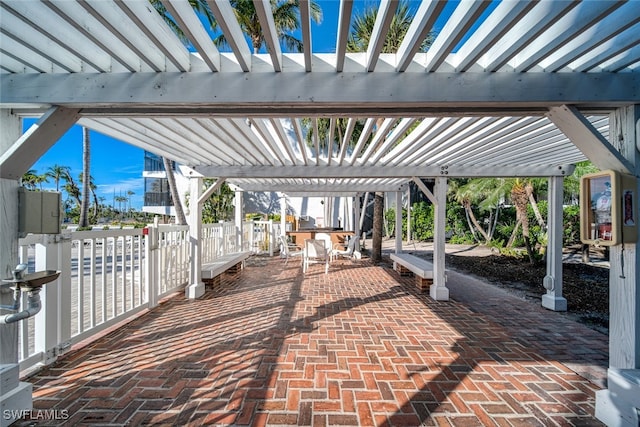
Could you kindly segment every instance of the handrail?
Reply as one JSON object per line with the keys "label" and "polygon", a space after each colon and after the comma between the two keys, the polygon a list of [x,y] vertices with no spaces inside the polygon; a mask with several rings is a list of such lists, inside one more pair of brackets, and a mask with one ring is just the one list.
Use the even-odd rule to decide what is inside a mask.
{"label": "handrail", "polygon": [[[29,235],[19,240],[19,261],[28,264],[28,271],[52,270],[61,271],[60,277],[41,290],[42,310],[38,315],[21,321],[19,327],[19,358],[21,370],[28,370],[42,364],[50,364],[71,345],[90,338],[124,320],[154,306],[166,295],[182,290],[189,283],[191,266],[189,226],[150,224],[146,229],[64,230],[60,235]],[[216,257],[261,247],[272,255],[279,225],[269,221],[243,223],[242,232],[231,222],[203,225],[203,255]]]}

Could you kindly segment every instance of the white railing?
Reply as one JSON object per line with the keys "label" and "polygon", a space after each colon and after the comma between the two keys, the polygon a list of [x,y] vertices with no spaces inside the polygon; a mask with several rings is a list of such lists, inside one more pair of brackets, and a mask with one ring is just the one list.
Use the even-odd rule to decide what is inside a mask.
{"label": "white railing", "polygon": [[[144,229],[116,229],[81,231],[67,231],[59,235],[31,235],[19,240],[19,260],[28,265],[28,272],[47,270],[61,271],[58,279],[44,286],[41,292],[42,308],[40,313],[21,322],[19,326],[19,358],[21,370],[30,369],[39,364],[49,364],[69,346],[89,338],[144,310],[154,308],[162,297],[182,289],[189,284],[191,274],[189,226],[150,225]],[[203,226],[201,243],[204,262],[226,254],[248,250],[273,254],[280,225],[270,221],[244,222],[242,236],[233,223],[208,224]],[[24,292],[21,308],[26,306],[26,296]]]}
{"label": "white railing", "polygon": [[274,252],[277,248],[277,240],[280,233],[280,224],[270,220],[268,221],[254,221],[250,227],[249,239],[251,243],[251,251],[255,253],[267,253],[271,256],[273,256]]}
{"label": "white railing", "polygon": [[189,283],[190,275],[190,257],[189,226],[165,226],[161,225],[158,229],[158,243],[157,248],[158,252],[157,273],[158,280],[153,281],[158,284],[158,289],[156,295],[160,298],[177,289],[183,287]]}
{"label": "white railing", "polygon": [[226,222],[225,223],[203,224],[201,234],[201,242],[203,263],[211,262],[217,258],[228,254],[242,252],[242,246],[239,240],[239,233],[234,223]]}

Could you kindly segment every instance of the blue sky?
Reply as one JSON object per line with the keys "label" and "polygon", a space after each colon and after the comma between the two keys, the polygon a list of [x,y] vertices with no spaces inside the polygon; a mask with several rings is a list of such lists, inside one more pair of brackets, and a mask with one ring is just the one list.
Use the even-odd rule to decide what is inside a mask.
{"label": "blue sky", "polygon": [[[103,197],[106,204],[113,204],[114,196],[126,196],[128,191],[132,191],[131,206],[136,209],[141,209],[143,201],[144,183],[142,172],[144,161],[144,153],[141,149],[111,138],[97,132],[91,131],[91,174],[97,187],[98,197]],[[53,165],[67,166],[71,168],[74,179],[78,177],[82,170],[82,132],[80,126],[74,126],[43,156],[30,168],[43,175]],[[323,21],[319,26],[313,23],[312,30],[314,52],[335,52],[337,23],[339,12],[339,2],[335,0],[318,1],[323,11]],[[380,1],[370,0],[355,1],[353,15],[357,14],[364,7],[378,5]],[[36,120],[24,120],[24,127],[25,131]],[[55,189],[55,183],[43,184],[44,189]]]}

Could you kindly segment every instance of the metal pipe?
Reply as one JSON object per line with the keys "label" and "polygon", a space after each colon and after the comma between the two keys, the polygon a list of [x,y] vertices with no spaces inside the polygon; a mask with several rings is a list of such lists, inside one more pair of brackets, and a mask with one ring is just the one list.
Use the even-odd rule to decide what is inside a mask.
{"label": "metal pipe", "polygon": [[41,309],[41,302],[39,292],[41,291],[39,290],[28,291],[27,309],[20,312],[7,315],[0,317],[0,324],[8,324],[16,322],[33,316],[38,313]]}

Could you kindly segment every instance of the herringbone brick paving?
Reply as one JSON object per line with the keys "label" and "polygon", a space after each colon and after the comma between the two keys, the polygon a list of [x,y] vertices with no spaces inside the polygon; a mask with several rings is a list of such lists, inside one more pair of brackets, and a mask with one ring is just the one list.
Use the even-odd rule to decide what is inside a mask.
{"label": "herringbone brick paving", "polygon": [[192,302],[179,296],[78,351],[72,352],[30,379],[34,385],[34,408],[68,410],[67,425],[359,425],[518,426],[602,425],[594,418],[594,392],[602,387],[577,374],[570,366],[588,366],[584,372],[600,372],[606,364],[607,337],[543,309],[531,310],[529,305],[503,292],[495,293],[478,281],[459,289],[465,277],[451,274],[452,301],[436,302],[416,290],[413,278],[400,277],[389,265],[374,266],[365,260],[355,263],[345,260],[333,263],[325,276],[322,266],[315,266],[304,276],[299,263],[264,257],[252,257],[240,275],[207,292],[203,298]]}

